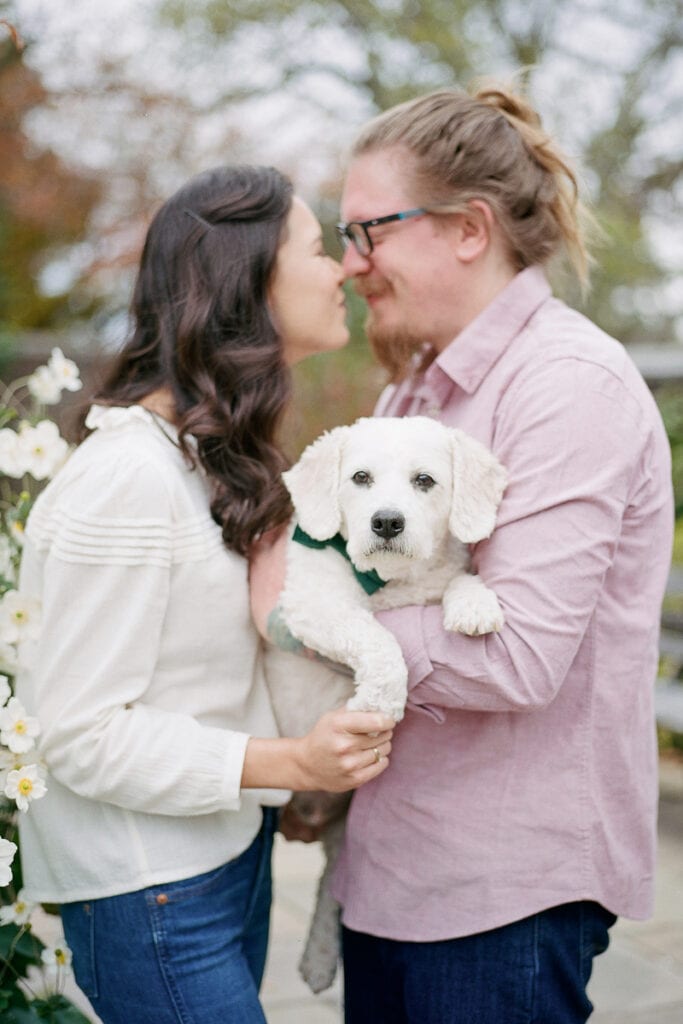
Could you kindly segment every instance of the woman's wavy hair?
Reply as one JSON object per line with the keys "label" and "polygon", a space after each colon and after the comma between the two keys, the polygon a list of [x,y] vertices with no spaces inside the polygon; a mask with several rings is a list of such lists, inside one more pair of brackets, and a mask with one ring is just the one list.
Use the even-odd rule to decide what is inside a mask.
{"label": "woman's wavy hair", "polygon": [[276,442],[276,434],[291,391],[290,373],[284,361],[280,340],[270,316],[267,295],[293,197],[292,183],[273,167],[243,166],[216,167],[193,178],[160,207],[148,229],[132,301],[133,332],[95,396],[97,403],[130,406],[160,387],[170,388],[175,402],[180,447],[189,465],[202,467],[211,483],[211,514],[222,529],[224,544],[231,550],[246,555],[252,541],[268,528],[284,522],[291,512],[289,496],[279,476],[287,463]]}

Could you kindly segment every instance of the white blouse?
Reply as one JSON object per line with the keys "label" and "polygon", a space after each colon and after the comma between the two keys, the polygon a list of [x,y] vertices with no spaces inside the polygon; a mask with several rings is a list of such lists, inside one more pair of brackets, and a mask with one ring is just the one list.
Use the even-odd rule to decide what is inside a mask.
{"label": "white blouse", "polygon": [[250,845],[260,826],[260,804],[283,804],[286,791],[239,790],[248,735],[275,736],[277,732],[264,681],[258,636],[250,619],[246,560],[223,547],[220,530],[209,515],[209,490],[202,470],[188,470],[171,426],[141,407],[115,408],[92,407],[86,424],[95,429],[37,499],[27,526],[20,590],[43,605],[40,638],[22,653],[27,668],[17,678],[17,696],[41,724],[40,753],[49,769],[47,796],[33,803],[19,821],[25,890],[30,900],[58,903],[113,895],[206,872],[237,856]]}

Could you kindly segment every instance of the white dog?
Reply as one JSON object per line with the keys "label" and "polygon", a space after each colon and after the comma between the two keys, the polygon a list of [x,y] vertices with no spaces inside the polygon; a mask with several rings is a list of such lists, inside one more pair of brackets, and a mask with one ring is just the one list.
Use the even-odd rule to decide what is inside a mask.
{"label": "white dog", "polygon": [[[296,510],[287,551],[286,579],[279,606],[290,633],[307,648],[353,670],[353,680],[315,663],[271,647],[267,654],[267,677],[279,726],[284,735],[300,735],[309,730],[322,713],[346,701],[350,709],[383,711],[399,721],[403,715],[407,692],[407,670],[398,641],[374,617],[375,610],[442,601],[445,628],[474,636],[501,629],[504,620],[496,595],[477,577],[467,574],[468,545],[490,536],[506,483],[505,469],[485,447],[461,431],[424,417],[364,419],[326,433],[306,449],[298,463],[283,476]],[[321,991],[333,981],[338,952],[338,911],[326,887],[343,829],[343,821],[324,837],[328,864],[322,879],[314,918],[300,969],[313,991]]]}

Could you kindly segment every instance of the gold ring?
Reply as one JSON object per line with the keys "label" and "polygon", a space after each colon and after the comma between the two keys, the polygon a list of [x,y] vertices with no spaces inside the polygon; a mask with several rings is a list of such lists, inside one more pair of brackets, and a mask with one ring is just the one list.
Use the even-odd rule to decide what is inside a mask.
{"label": "gold ring", "polygon": [[372,749],[375,758],[375,762],[378,763],[381,761],[381,755],[377,747],[373,747]]}

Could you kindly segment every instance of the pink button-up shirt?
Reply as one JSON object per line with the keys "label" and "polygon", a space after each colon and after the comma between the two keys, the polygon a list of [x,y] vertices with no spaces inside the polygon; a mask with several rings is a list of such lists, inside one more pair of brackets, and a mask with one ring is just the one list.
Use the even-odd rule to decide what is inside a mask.
{"label": "pink button-up shirt", "polygon": [[439,606],[402,608],[378,615],[400,642],[409,667],[409,703],[404,721],[396,728],[389,770],[355,793],[334,886],[347,927],[379,936],[414,941],[436,940],[485,931],[568,901],[595,899],[616,914],[642,919],[652,913],[657,781],[653,687],[658,657],[659,612],[671,556],[673,514],[669,447],[655,403],[624,347],[554,297],[539,267],[521,272],[420,377],[386,392],[377,411],[384,415],[432,415],[488,444],[508,470],[510,480],[492,537],[472,548],[473,568],[497,594],[507,621],[501,632],[476,639],[443,631]]}

